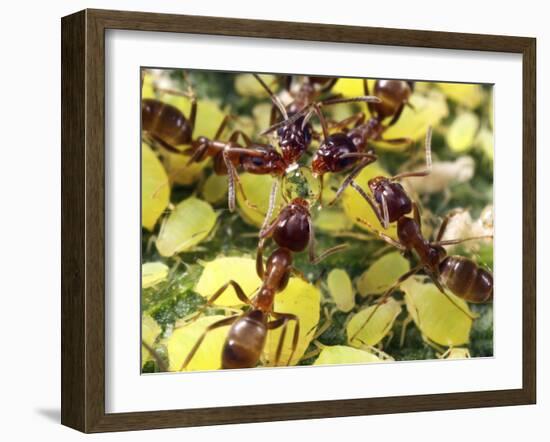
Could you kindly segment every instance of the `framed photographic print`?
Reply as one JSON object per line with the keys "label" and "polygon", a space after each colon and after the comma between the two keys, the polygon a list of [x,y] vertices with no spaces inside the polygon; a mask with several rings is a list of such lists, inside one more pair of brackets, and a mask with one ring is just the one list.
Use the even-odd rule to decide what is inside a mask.
{"label": "framed photographic print", "polygon": [[93,10],[87,10],[62,18],[62,423],[85,432],[95,432],[527,404],[536,402],[535,308],[535,40],[530,38]]}

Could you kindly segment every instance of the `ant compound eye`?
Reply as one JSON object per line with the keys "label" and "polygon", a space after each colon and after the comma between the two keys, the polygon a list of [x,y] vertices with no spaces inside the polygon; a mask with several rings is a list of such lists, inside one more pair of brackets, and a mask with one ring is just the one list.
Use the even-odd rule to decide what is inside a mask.
{"label": "ant compound eye", "polygon": [[252,160],[253,165],[257,166],[261,166],[264,165],[264,162],[262,158],[260,157],[253,157]]}

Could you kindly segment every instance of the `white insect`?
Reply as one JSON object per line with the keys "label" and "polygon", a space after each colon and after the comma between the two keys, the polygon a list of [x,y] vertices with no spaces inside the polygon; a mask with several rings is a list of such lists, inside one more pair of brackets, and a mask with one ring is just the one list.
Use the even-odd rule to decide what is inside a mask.
{"label": "white insect", "polygon": [[431,194],[446,191],[450,185],[469,181],[474,176],[475,163],[473,158],[469,156],[463,156],[453,161],[447,161],[433,162],[432,166],[431,173],[421,180],[406,178],[402,180],[407,188],[412,189],[420,194]]}

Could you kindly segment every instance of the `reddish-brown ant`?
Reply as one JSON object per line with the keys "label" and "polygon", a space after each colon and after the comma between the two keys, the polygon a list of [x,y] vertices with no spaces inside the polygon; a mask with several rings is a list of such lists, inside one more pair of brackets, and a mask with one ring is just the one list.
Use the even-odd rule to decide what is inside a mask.
{"label": "reddish-brown ant", "polygon": [[[366,117],[364,113],[361,112],[336,124],[336,126],[344,128],[353,123],[356,125],[347,132],[360,151],[367,150],[367,141],[381,141],[387,143],[401,145],[408,145],[413,141],[408,138],[398,138],[386,139],[382,137],[384,132],[398,121],[405,106],[412,106],[409,101],[414,88],[414,82],[410,81],[394,80],[375,80],[373,95],[381,100],[378,102],[368,102],[367,106],[372,117],[365,121]],[[365,96],[370,94],[367,79],[363,79],[364,90]],[[390,121],[386,124],[382,123],[390,117]]]}
{"label": "reddish-brown ant", "polygon": [[267,336],[268,331],[282,327],[274,361],[274,365],[278,365],[281,355],[289,321],[295,321],[295,327],[293,332],[291,352],[287,364],[291,361],[298,344],[300,330],[299,325],[299,319],[295,314],[273,312],[274,295],[286,288],[292,272],[292,252],[286,248],[277,248],[268,258],[265,271],[259,272],[263,282],[258,292],[252,299],[248,298],[239,284],[231,280],[218,289],[207,302],[208,307],[231,285],[234,289],[240,301],[250,306],[249,310],[239,315],[233,315],[211,324],[203,333],[194,345],[181,366],[181,370],[185,369],[192,359],[208,333],[221,327],[231,325],[222,352],[222,368],[227,369],[255,367],[260,360]]}
{"label": "reddish-brown ant", "polygon": [[[395,181],[405,177],[428,175],[430,169],[429,152],[427,147],[427,167],[425,171],[404,173],[391,178],[381,177],[375,177],[369,181],[369,187],[375,197],[373,198],[357,186],[356,188],[370,204],[381,224],[386,227],[392,222],[397,222],[398,241],[377,230],[367,220],[357,219],[368,226],[372,232],[391,245],[406,253],[414,251],[420,260],[419,264],[401,276],[394,285],[387,290],[380,299],[376,306],[355,335],[362,329],[374,314],[378,308],[397,287],[407,279],[423,269],[432,280],[438,289],[452,302],[456,305],[445,291],[444,285],[455,295],[467,301],[474,303],[491,302],[493,295],[493,278],[491,273],[483,269],[470,259],[460,256],[448,256],[443,246],[458,244],[466,241],[492,238],[492,236],[486,236],[449,240],[442,240],[447,225],[452,214],[444,218],[434,242],[425,239],[421,230],[421,220],[418,208],[410,199],[401,185]],[[428,148],[430,133],[429,130],[427,144]],[[406,216],[413,211],[413,217]],[[470,315],[457,306],[465,314]]]}
{"label": "reddish-brown ant", "polygon": [[[235,207],[235,182],[236,182],[244,198],[248,203],[238,176],[237,168],[241,168],[246,172],[254,174],[269,174],[276,177],[284,176],[286,164],[281,156],[273,146],[254,142],[242,131],[234,131],[227,142],[219,140],[230,117],[226,115],[212,140],[202,136],[192,142],[192,147],[184,152],[192,154],[188,164],[199,161],[212,156],[214,165],[214,172],[219,175],[228,175],[228,200],[229,210],[233,211]],[[244,140],[244,146],[237,143],[239,136]]]}

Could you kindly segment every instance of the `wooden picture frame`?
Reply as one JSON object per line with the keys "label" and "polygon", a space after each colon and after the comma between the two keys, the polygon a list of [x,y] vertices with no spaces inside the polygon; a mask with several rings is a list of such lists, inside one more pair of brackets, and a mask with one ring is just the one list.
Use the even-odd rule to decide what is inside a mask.
{"label": "wooden picture frame", "polygon": [[[98,432],[316,418],[528,404],[535,404],[536,396],[536,51],[536,42],[533,38],[315,24],[99,10],[86,10],[62,18],[62,404],[61,419],[63,424],[84,432]],[[430,48],[503,52],[521,54],[523,67],[523,107],[517,113],[523,125],[523,386],[519,389],[278,404],[109,414],[105,412],[105,145],[105,33],[107,29],[150,31],[368,44]]]}

